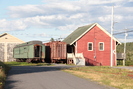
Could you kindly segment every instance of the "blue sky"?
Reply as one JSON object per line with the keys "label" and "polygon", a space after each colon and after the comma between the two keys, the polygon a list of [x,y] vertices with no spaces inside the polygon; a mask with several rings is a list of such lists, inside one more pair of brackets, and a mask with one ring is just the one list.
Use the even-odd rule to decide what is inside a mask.
{"label": "blue sky", "polygon": [[[82,0],[7,0],[0,0],[0,34],[7,32],[8,33],[24,41],[39,40],[44,41],[44,42],[48,41],[52,38],[56,39],[60,38],[64,38],[77,28],[81,26],[94,23],[98,23],[104,28],[108,31],[110,32],[111,16],[111,10],[113,5],[114,7],[114,21],[118,23],[114,23],[114,29],[115,29],[114,33],[125,31],[122,29],[126,29],[133,30],[133,24],[132,26],[133,20],[133,0]],[[133,32],[128,34],[127,41],[129,42],[133,42]],[[123,34],[115,35],[116,38],[122,42],[124,38]]]}

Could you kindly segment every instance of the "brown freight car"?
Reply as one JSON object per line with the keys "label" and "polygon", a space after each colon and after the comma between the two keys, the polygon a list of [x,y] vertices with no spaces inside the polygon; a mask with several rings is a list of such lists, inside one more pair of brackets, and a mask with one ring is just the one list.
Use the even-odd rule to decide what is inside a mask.
{"label": "brown freight car", "polygon": [[44,43],[44,44],[46,48],[46,54],[45,61],[49,63],[66,63],[67,61],[67,52],[66,51],[67,47],[65,42],[57,41],[51,41],[53,42]]}

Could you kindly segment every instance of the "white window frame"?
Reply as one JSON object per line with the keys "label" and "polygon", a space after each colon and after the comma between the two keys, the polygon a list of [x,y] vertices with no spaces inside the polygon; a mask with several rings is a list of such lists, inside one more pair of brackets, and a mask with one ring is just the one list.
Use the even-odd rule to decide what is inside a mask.
{"label": "white window frame", "polygon": [[[98,46],[99,44],[99,51],[103,51],[104,51],[104,46],[104,42],[99,42]],[[103,49],[101,50],[100,47],[100,43],[102,43],[103,45]]]}
{"label": "white window frame", "polygon": [[[92,42],[88,42],[88,43],[87,47],[88,45],[87,50],[89,51],[93,51],[93,42]],[[92,50],[89,50],[89,44],[91,43],[92,45]]]}

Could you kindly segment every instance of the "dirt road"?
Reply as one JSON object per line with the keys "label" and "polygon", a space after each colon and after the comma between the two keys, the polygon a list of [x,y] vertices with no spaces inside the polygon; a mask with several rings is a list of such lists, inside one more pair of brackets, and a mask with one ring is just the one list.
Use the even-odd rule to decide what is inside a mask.
{"label": "dirt road", "polygon": [[114,88],[101,85],[98,84],[98,83],[83,79],[62,71],[60,71],[60,68],[65,68],[70,67],[72,66],[60,65],[62,66],[56,65],[58,66],[13,66],[11,70],[10,70],[6,81],[5,88],[3,89],[114,89]]}

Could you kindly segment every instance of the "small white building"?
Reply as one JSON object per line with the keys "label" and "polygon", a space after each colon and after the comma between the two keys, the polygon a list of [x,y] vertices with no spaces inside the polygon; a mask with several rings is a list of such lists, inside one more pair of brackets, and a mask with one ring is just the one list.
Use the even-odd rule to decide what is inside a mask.
{"label": "small white building", "polygon": [[15,46],[19,44],[23,43],[25,42],[7,33],[3,33],[5,34],[1,34],[0,37],[0,61],[5,62],[15,61],[15,59],[13,57],[13,49]]}

